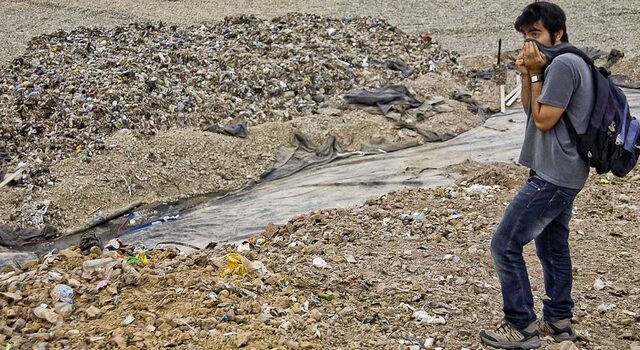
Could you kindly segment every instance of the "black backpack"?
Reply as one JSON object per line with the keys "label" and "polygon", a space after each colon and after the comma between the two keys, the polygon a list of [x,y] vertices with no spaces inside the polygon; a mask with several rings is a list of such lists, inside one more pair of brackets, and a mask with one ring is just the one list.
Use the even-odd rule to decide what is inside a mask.
{"label": "black backpack", "polygon": [[575,139],[579,155],[600,174],[610,172],[619,177],[625,176],[636,166],[640,153],[640,122],[630,114],[629,106],[624,92],[609,79],[610,73],[607,69],[595,66],[592,60],[582,51],[574,47],[569,47],[561,50],[555,57],[565,53],[572,53],[581,57],[590,67],[594,76],[595,95],[594,104],[588,126],[584,133],[577,133],[569,118],[565,116],[565,124],[571,137]]}

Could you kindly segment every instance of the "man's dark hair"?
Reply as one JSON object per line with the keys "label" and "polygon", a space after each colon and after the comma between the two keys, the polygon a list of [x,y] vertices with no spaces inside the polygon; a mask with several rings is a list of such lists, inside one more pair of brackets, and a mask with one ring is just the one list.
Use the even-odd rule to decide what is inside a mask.
{"label": "man's dark hair", "polygon": [[549,2],[543,1],[538,1],[527,6],[516,20],[514,26],[518,32],[522,32],[526,27],[531,26],[535,23],[540,20],[545,28],[550,32],[551,36],[552,44],[555,44],[555,34],[562,30],[564,33],[561,38],[561,42],[568,42],[568,35],[566,29],[566,16],[563,10],[559,6]]}

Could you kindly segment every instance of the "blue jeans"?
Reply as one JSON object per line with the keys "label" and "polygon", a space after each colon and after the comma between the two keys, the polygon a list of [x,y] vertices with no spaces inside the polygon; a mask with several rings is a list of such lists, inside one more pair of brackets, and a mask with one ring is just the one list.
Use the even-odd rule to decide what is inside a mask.
{"label": "blue jeans", "polygon": [[560,187],[546,181],[536,175],[532,175],[507,208],[503,218],[494,235],[491,244],[491,251],[501,285],[505,320],[518,329],[523,329],[536,319],[533,307],[533,297],[523,256],[523,246],[535,239],[537,253],[543,268],[545,289],[547,297],[543,302],[543,316],[546,321],[554,321],[573,317],[572,310],[574,304],[571,297],[572,281],[572,267],[568,242],[569,230],[569,223],[572,214],[573,200],[580,190]]}

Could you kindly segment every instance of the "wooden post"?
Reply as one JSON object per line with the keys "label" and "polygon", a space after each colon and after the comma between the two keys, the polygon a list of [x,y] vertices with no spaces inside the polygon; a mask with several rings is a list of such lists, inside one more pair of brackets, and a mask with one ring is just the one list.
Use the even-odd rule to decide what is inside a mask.
{"label": "wooden post", "polygon": [[[505,85],[505,81],[501,81],[499,82],[500,100],[500,107],[501,113],[505,113],[506,111]],[[498,50],[497,65],[498,69],[502,70],[501,63],[501,56],[502,40],[500,37],[498,45]],[[506,78],[506,70],[505,73],[505,77],[503,78]],[[502,80],[507,80],[505,79],[499,79]]]}

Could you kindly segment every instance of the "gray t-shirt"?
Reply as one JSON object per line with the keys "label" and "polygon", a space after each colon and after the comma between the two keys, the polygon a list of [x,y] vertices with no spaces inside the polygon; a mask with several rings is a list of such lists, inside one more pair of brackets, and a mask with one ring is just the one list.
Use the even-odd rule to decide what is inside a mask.
{"label": "gray t-shirt", "polygon": [[582,189],[588,177],[589,171],[589,166],[579,155],[575,144],[568,133],[564,119],[568,116],[577,132],[581,133],[586,130],[591,112],[594,96],[594,84],[590,67],[578,55],[568,53],[556,57],[546,69],[542,92],[538,99],[539,103],[566,109],[566,113],[550,131],[543,132],[536,128],[532,114],[528,115],[525,137],[520,156],[519,163],[533,170],[543,179],[555,185],[575,189]]}

